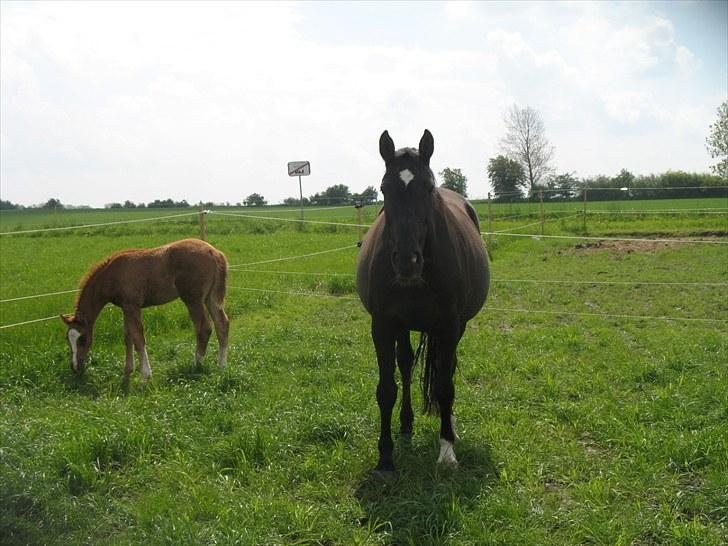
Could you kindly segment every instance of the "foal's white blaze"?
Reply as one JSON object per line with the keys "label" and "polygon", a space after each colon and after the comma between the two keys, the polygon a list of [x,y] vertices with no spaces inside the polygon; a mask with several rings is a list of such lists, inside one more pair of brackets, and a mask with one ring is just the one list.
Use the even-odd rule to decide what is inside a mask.
{"label": "foal's white blaze", "polygon": [[407,169],[403,169],[405,170],[400,171],[399,175],[401,179],[404,183],[406,187],[414,178],[414,177],[413,173],[409,170]]}
{"label": "foal's white blaze", "polygon": [[71,347],[72,355],[72,366],[75,372],[78,370],[77,356],[78,348],[77,344],[81,334],[76,330],[72,328],[68,330],[68,339]]}
{"label": "foal's white blaze", "polygon": [[454,453],[453,444],[444,438],[440,438],[440,453],[438,458],[437,463],[446,466],[457,466],[458,462],[456,458]]}
{"label": "foal's white blaze", "polygon": [[140,352],[140,373],[144,379],[151,379],[152,373],[150,366],[148,356],[145,345]]}

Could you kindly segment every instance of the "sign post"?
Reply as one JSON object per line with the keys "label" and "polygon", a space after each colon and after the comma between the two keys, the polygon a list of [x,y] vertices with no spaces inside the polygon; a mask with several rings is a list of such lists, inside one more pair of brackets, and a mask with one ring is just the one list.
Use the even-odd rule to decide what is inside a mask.
{"label": "sign post", "polygon": [[288,163],[288,172],[289,176],[298,176],[299,182],[300,203],[301,211],[301,221],[304,217],[302,189],[301,176],[306,176],[310,175],[310,161],[294,161]]}

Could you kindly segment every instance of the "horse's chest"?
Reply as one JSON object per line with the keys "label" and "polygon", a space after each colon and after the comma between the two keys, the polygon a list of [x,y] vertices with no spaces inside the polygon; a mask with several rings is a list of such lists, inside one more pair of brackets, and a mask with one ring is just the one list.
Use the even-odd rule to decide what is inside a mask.
{"label": "horse's chest", "polygon": [[410,330],[429,331],[437,327],[444,321],[451,321],[453,317],[450,317],[447,307],[442,305],[434,295],[426,294],[415,290],[391,295],[384,303],[385,314],[394,318]]}

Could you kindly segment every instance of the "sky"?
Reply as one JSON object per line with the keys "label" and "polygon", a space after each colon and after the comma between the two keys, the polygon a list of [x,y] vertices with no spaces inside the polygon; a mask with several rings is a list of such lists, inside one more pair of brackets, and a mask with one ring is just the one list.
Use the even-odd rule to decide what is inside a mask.
{"label": "sky", "polygon": [[470,197],[483,197],[488,193],[487,161],[498,154],[505,129],[504,114],[513,104],[538,110],[555,151],[553,168],[582,177],[617,174],[623,167],[638,175],[678,170],[707,173],[712,162],[704,143],[721,103],[728,98],[728,2],[333,2],[257,3],[131,2],[29,3],[1,1],[0,6],[0,198],[29,206],[57,197],[63,204],[95,206],[130,200],[136,203],[165,199],[237,204],[256,191],[273,204],[298,194],[298,178],[287,176],[287,162],[301,160],[311,162],[311,175],[302,179],[304,196],[344,183],[354,192],[380,184],[384,168],[378,152],[378,137],[386,128],[398,147],[417,145],[425,127],[434,135],[433,172],[458,167],[467,177]]}

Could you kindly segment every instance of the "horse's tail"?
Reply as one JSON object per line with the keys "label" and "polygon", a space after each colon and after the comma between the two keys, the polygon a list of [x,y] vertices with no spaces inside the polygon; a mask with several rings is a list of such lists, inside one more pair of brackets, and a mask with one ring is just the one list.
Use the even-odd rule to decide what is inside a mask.
{"label": "horse's tail", "polygon": [[220,253],[215,256],[215,269],[213,283],[208,298],[217,308],[222,308],[224,304],[226,292],[226,285],[228,266],[227,260],[224,254]]}
{"label": "horse's tail", "polygon": [[437,349],[436,338],[423,332],[415,355],[415,363],[424,357],[422,377],[423,412],[432,415],[437,413],[439,409],[435,392],[435,387],[437,379],[436,371]]}

